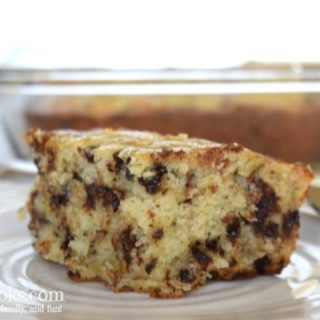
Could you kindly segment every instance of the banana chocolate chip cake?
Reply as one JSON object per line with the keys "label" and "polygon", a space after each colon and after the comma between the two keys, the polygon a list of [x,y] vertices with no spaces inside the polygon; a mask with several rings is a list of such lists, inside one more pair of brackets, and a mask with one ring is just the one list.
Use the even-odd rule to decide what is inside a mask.
{"label": "banana chocolate chip cake", "polygon": [[254,276],[258,274],[275,274],[281,271],[288,263],[298,237],[299,219],[298,209],[305,198],[313,174],[306,166],[280,162],[235,144],[226,145],[198,139],[189,139],[186,135],[164,136],[156,133],[105,129],[84,132],[70,131],[44,131],[33,129],[26,133],[26,139],[32,149],[39,172],[27,204],[31,217],[29,227],[34,239],[34,247],[45,259],[65,265],[71,278],[78,281],[91,280],[101,280],[117,291],[131,290],[148,293],[156,297],[178,297],[204,284],[210,279],[231,279]]}

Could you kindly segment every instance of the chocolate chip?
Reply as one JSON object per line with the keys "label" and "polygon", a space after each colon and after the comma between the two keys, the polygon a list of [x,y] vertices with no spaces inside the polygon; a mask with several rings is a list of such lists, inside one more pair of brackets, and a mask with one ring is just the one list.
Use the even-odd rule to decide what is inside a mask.
{"label": "chocolate chip", "polygon": [[233,267],[237,265],[237,260],[233,257],[232,257],[229,263],[229,267]]}
{"label": "chocolate chip", "polygon": [[91,209],[95,209],[96,199],[101,199],[104,206],[107,207],[111,205],[114,212],[118,210],[120,205],[120,201],[124,198],[124,192],[120,191],[114,191],[110,189],[110,188],[106,186],[102,186],[94,184],[89,184],[91,185],[86,185],[86,194],[87,192],[86,206]]}
{"label": "chocolate chip", "polygon": [[161,239],[163,236],[163,229],[161,228],[153,232],[152,237],[155,239]]}
{"label": "chocolate chip", "polygon": [[98,193],[99,195],[99,186],[95,184],[90,184],[85,186],[87,196],[86,199],[86,206],[91,209],[94,209],[95,207],[95,202],[97,195]]}
{"label": "chocolate chip", "polygon": [[234,240],[240,235],[241,230],[240,219],[236,217],[232,217],[232,218],[228,223],[226,227],[227,234],[229,239]]}
{"label": "chocolate chip", "polygon": [[73,272],[69,270],[68,273],[68,277],[72,280],[76,282],[81,282],[83,279],[78,271],[74,272]]}
{"label": "chocolate chip", "polygon": [[73,173],[73,179],[77,180],[78,181],[82,182],[82,179],[79,173],[75,171]]}
{"label": "chocolate chip", "polygon": [[115,168],[117,173],[118,173],[123,169],[125,165],[124,160],[119,157],[119,153],[120,153],[119,151],[113,154],[113,158],[115,162]]}
{"label": "chocolate chip", "polygon": [[65,238],[61,246],[61,249],[66,250],[68,249],[69,244],[73,239],[74,241],[74,237],[71,233],[69,228],[66,228]]}
{"label": "chocolate chip", "polygon": [[299,215],[298,211],[291,211],[293,212],[289,212],[284,218],[282,224],[282,229],[285,235],[290,235],[294,227],[295,226],[299,227],[300,224],[299,219]]}
{"label": "chocolate chip", "polygon": [[94,163],[94,156],[91,151],[90,149],[93,147],[89,148],[91,147],[89,147],[85,149],[83,149],[79,147],[77,148],[79,149],[77,149],[80,154],[90,163]]}
{"label": "chocolate chip", "polygon": [[[124,170],[125,176],[127,180],[132,181],[134,177],[134,176],[127,167],[127,166],[131,161],[131,157],[128,157],[125,161],[119,157],[119,151],[113,154],[113,158],[115,162],[114,168],[116,173],[120,173],[121,170]],[[113,169],[110,170],[110,167],[109,170],[109,171],[113,171]],[[109,163],[108,168],[110,165]]]}
{"label": "chocolate chip", "polygon": [[113,164],[109,163],[107,163],[108,172],[109,171],[113,173],[115,172],[115,170]]}
{"label": "chocolate chip", "polygon": [[271,211],[275,210],[277,203],[277,197],[275,192],[273,188],[262,180],[256,180],[255,183],[257,188],[261,194],[259,200],[256,204],[257,210],[257,218],[261,220],[263,220]]}
{"label": "chocolate chip", "polygon": [[159,190],[160,189],[162,176],[167,173],[167,169],[162,165],[157,165],[154,169],[155,173],[156,171],[155,175],[146,178],[140,177],[138,180],[141,185],[143,185],[148,193],[153,194],[157,193]]}
{"label": "chocolate chip", "polygon": [[51,206],[57,209],[61,207],[61,206],[65,206],[68,202],[69,200],[68,196],[68,192],[66,191],[62,192],[64,193],[58,194],[53,194],[51,197]]}
{"label": "chocolate chip", "polygon": [[193,182],[195,175],[193,172],[188,171],[187,173],[185,187],[187,192],[189,191],[187,190],[193,187]]}
{"label": "chocolate chip", "polygon": [[145,271],[149,274],[150,274],[156,265],[157,263],[157,258],[153,258],[147,265],[145,269]]}
{"label": "chocolate chip", "polygon": [[212,253],[216,253],[222,256],[224,256],[225,253],[221,245],[219,237],[217,238],[207,239],[205,243],[205,245],[206,249],[212,252]]}
{"label": "chocolate chip", "polygon": [[267,254],[264,256],[254,261],[254,265],[255,269],[258,274],[264,274],[266,271],[266,267],[271,264],[271,261]]}
{"label": "chocolate chip", "polygon": [[135,244],[137,240],[137,238],[132,232],[132,228],[133,227],[129,226],[124,230],[123,230],[120,237],[120,241],[124,257],[124,259],[128,266],[132,262],[131,251],[135,246]]}
{"label": "chocolate chip", "polygon": [[259,201],[256,204],[256,213],[255,213],[257,221],[254,224],[254,228],[256,233],[260,233],[266,236],[271,237],[276,237],[278,233],[278,228],[275,224],[271,223],[267,224],[266,221],[269,214],[276,209],[277,205],[277,197],[275,192],[272,187],[260,179],[254,182],[256,186],[259,191],[260,195]]}
{"label": "chocolate chip", "polygon": [[205,243],[206,248],[212,252],[217,252],[219,248],[218,239],[210,239],[209,241],[208,239]]}
{"label": "chocolate chip", "polygon": [[196,277],[193,271],[191,271],[188,269],[181,269],[179,273],[179,277],[181,282],[187,283],[191,283],[195,281],[196,279]]}
{"label": "chocolate chip", "polygon": [[155,168],[155,171],[160,175],[166,174],[167,172],[167,170],[165,166],[161,165],[157,165]]}
{"label": "chocolate chip", "polygon": [[275,238],[278,236],[278,225],[276,223],[270,222],[263,226],[261,230],[262,232],[266,237]]}
{"label": "chocolate chip", "polygon": [[100,191],[101,196],[103,200],[103,205],[106,207],[110,205],[112,206],[114,212],[115,212],[119,209],[120,203],[120,199],[123,199],[124,195],[123,193],[119,194],[121,195],[119,196],[109,188],[107,187],[102,187]]}
{"label": "chocolate chip", "polygon": [[199,248],[198,242],[196,242],[191,249],[192,251],[192,255],[195,260],[200,264],[202,268],[206,269],[209,264],[212,260],[210,257]]}
{"label": "chocolate chip", "polygon": [[132,181],[134,177],[134,176],[127,167],[125,171],[125,176],[127,180]]}
{"label": "chocolate chip", "polygon": [[83,149],[83,154],[86,159],[89,163],[94,163],[94,156],[90,151],[85,149],[84,151]]}

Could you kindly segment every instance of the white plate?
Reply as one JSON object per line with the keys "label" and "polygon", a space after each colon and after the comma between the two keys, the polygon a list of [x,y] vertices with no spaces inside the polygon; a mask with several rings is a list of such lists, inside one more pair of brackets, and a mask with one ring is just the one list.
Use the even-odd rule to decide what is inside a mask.
{"label": "white plate", "polygon": [[[68,279],[65,268],[43,260],[33,250],[25,222],[18,222],[16,212],[12,211],[1,215],[0,236],[0,319],[51,319],[51,317],[63,319],[205,319],[320,319],[320,217],[305,214],[301,214],[301,239],[293,256],[291,264],[278,276],[263,276],[248,280],[225,282],[212,282],[180,299],[153,299],[144,294],[134,293],[124,293],[116,294],[100,283],[75,283]],[[44,303],[45,310],[35,314],[27,314],[21,315],[7,312],[10,305],[15,307],[19,305],[28,308],[32,305],[43,303],[38,301],[22,301],[22,294],[26,295],[32,291],[37,293],[41,291],[52,292],[52,290],[62,290],[64,301],[56,304],[62,309],[62,313],[53,313],[48,309],[48,302]]]}

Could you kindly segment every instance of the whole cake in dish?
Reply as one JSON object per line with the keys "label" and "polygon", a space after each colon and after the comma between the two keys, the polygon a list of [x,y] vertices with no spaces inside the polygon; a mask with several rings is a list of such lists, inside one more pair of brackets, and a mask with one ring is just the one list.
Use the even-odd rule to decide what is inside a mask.
{"label": "whole cake in dish", "polygon": [[65,265],[71,278],[78,281],[91,280],[101,280],[117,291],[131,290],[148,293],[156,297],[178,297],[204,284],[211,279],[233,279],[254,276],[258,274],[277,274],[288,264],[298,236],[299,222],[298,209],[305,198],[313,173],[304,165],[279,162],[236,144],[225,145],[198,139],[190,139],[186,135],[168,136],[147,132],[108,129],[84,132],[68,131],[42,131],[34,128],[26,134],[26,139],[32,149],[39,173],[27,204],[31,217],[29,227],[34,239],[34,247],[45,259]]}
{"label": "whole cake in dish", "polygon": [[164,134],[178,134],[183,131],[192,137],[202,138],[225,143],[237,142],[256,151],[287,161],[301,161],[307,163],[320,161],[320,150],[317,145],[320,138],[320,109],[317,101],[313,101],[306,94],[252,94],[250,95],[218,95],[122,96],[79,96],[41,97],[31,101],[26,110],[26,117],[30,126],[50,130],[67,128],[69,129],[84,130],[101,127],[124,128],[155,131]]}

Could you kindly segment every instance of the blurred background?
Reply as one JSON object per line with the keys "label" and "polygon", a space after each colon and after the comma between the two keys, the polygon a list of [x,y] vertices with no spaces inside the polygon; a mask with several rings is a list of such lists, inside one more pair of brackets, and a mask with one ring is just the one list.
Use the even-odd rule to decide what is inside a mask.
{"label": "blurred background", "polygon": [[187,133],[191,136],[205,138],[222,142],[237,142],[258,151],[283,160],[310,163],[316,168],[320,160],[320,46],[318,35],[320,28],[320,1],[203,1],[199,0],[181,1],[95,1],[53,1],[9,0],[0,2],[0,122],[1,166],[8,166],[10,161],[29,158],[21,136],[28,127],[85,129],[108,126],[157,131],[163,133]]}

